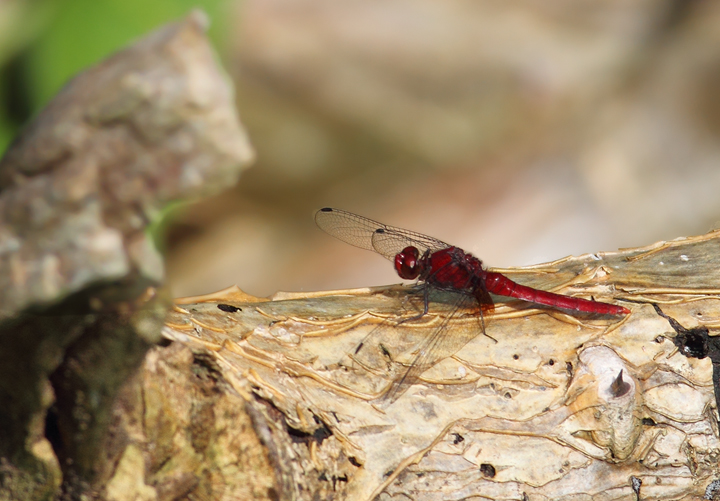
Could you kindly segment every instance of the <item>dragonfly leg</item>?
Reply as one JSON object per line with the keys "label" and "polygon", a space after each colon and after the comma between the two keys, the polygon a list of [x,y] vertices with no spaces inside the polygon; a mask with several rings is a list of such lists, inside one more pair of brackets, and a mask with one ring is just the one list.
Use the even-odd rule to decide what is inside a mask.
{"label": "dragonfly leg", "polygon": [[424,308],[422,312],[417,315],[399,321],[397,325],[404,324],[402,323],[410,322],[421,319],[423,317],[428,313],[429,309],[429,288],[427,285],[423,285],[423,298]]}
{"label": "dragonfly leg", "polygon": [[481,310],[480,315],[480,319],[482,331],[482,334],[490,339],[496,343],[498,343],[498,341],[493,337],[488,334],[487,334],[485,326],[484,317]]}

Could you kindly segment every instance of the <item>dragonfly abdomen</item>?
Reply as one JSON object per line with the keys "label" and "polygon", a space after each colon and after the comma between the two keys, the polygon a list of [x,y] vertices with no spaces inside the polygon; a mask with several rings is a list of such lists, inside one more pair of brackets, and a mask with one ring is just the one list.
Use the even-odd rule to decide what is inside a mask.
{"label": "dragonfly abdomen", "polygon": [[602,314],[621,315],[628,314],[629,310],[621,306],[597,302],[535,289],[517,283],[498,273],[490,272],[485,272],[485,284],[487,291],[494,294],[506,296],[540,304],[576,311]]}

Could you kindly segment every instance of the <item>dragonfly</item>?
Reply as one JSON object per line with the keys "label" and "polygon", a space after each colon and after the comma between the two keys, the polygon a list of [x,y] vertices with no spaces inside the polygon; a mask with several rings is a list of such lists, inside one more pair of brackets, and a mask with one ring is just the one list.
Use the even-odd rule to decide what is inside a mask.
{"label": "dragonfly", "polygon": [[[421,318],[428,313],[431,289],[456,293],[449,315],[416,347],[415,354],[404,373],[393,381],[385,391],[384,398],[392,403],[429,368],[439,361],[453,355],[478,335],[486,331],[482,312],[489,313],[494,307],[491,294],[509,297],[564,310],[602,315],[621,316],[628,315],[631,311],[622,306],[554,293],[519,284],[500,273],[489,271],[484,267],[481,260],[459,248],[427,235],[384,224],[344,210],[326,207],[316,212],[315,221],[319,228],[334,237],[351,245],[376,252],[392,262],[396,272],[402,279],[417,280],[422,287],[424,299],[423,310],[419,315],[402,321],[406,322]],[[451,318],[459,311],[473,304],[479,308],[480,329],[466,328],[451,332],[449,328]],[[362,341],[355,351],[356,355],[366,343]],[[380,345],[383,352],[388,351]]]}

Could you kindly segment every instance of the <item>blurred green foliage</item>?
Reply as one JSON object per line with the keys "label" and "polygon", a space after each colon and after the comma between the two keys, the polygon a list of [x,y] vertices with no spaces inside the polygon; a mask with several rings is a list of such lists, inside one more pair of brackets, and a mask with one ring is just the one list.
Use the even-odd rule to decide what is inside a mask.
{"label": "blurred green foliage", "polygon": [[0,5],[0,152],[4,152],[20,128],[49,101],[68,80],[83,69],[92,65],[163,24],[182,18],[194,8],[202,8],[208,15],[211,22],[209,34],[217,48],[225,45],[226,22],[230,17],[232,2],[228,0],[1,0]]}

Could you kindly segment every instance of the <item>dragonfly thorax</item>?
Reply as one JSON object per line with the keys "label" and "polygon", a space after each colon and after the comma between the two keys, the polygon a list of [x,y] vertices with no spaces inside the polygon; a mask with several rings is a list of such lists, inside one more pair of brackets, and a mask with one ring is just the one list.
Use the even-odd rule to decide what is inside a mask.
{"label": "dragonfly thorax", "polygon": [[449,247],[432,253],[427,250],[422,256],[416,247],[408,246],[396,255],[394,261],[395,270],[401,278],[410,280],[418,278],[440,288],[455,288],[459,290],[471,291],[480,286],[485,274],[480,260],[456,247]]}
{"label": "dragonfly thorax", "polygon": [[438,288],[472,292],[478,287],[483,287],[482,283],[485,275],[481,261],[470,254],[466,254],[462,249],[453,246],[440,250],[420,259],[421,279]]}

